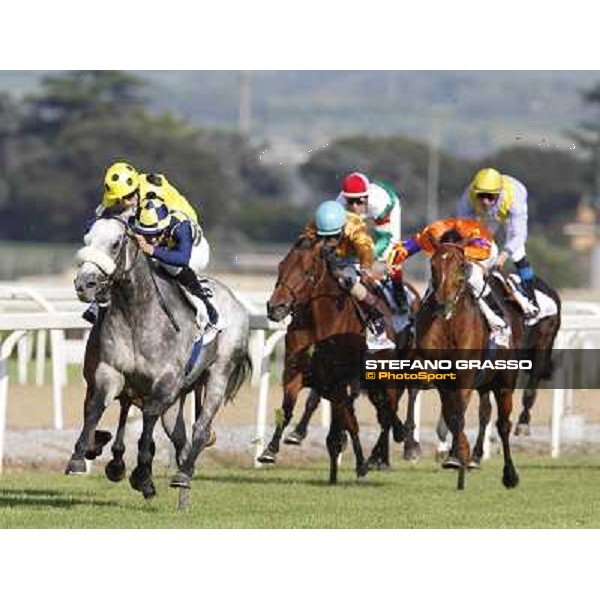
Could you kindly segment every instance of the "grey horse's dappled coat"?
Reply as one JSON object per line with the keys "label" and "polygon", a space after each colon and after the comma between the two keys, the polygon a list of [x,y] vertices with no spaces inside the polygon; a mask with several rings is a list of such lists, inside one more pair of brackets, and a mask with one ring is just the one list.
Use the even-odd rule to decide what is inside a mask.
{"label": "grey horse's dappled coat", "polygon": [[226,315],[226,326],[213,341],[205,346],[197,363],[186,376],[186,369],[198,331],[194,311],[174,281],[160,271],[140,250],[134,238],[126,234],[126,224],[118,219],[103,219],[96,222],[86,237],[87,246],[79,252],[80,265],[75,282],[80,299],[88,301],[99,298],[109,299],[109,307],[100,326],[100,359],[95,375],[95,388],[91,406],[86,408],[84,428],[75,448],[72,460],[80,459],[89,445],[90,437],[105,407],[124,389],[130,389],[135,396],[143,398],[144,429],[140,441],[138,468],[132,475],[132,485],[142,491],[150,476],[153,451],[152,433],[157,417],[164,413],[181,395],[192,389],[202,375],[205,381],[203,408],[194,426],[192,444],[183,454],[173,485],[187,487],[198,455],[206,443],[212,420],[221,404],[233,397],[251,370],[248,353],[249,323],[248,313],[227,287],[217,281],[208,280],[214,295],[213,301],[222,315]]}

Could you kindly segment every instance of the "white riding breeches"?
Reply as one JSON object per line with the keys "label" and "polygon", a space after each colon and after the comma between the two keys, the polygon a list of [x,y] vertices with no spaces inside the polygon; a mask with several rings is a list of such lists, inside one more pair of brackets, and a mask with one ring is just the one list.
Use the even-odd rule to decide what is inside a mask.
{"label": "white riding breeches", "polygon": [[[203,235],[200,242],[193,246],[189,262],[189,267],[193,270],[196,275],[201,276],[204,270],[208,265],[210,256],[210,248],[206,239]],[[181,267],[165,264],[161,265],[164,270],[173,275],[177,275],[181,271]]]}
{"label": "white riding breeches", "polygon": [[470,261],[470,270],[468,282],[476,298],[479,298],[485,296],[489,293],[489,286],[486,285],[485,280],[486,272],[490,270],[496,263],[498,256],[498,248],[495,242],[492,242],[491,253],[489,258],[479,261]]}

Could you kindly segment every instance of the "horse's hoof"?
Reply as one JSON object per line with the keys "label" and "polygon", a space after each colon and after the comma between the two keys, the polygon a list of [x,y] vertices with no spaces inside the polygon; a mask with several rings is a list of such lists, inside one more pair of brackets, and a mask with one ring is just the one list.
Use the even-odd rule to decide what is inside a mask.
{"label": "horse's hoof", "polygon": [[84,459],[77,459],[71,458],[68,463],[65,469],[65,475],[86,475],[87,471],[86,463]]}
{"label": "horse's hoof", "polygon": [[93,460],[102,454],[103,448],[110,442],[112,438],[112,434],[110,432],[102,430],[96,430],[94,438],[94,448],[87,451],[84,457],[89,460]]}
{"label": "horse's hoof", "polygon": [[215,445],[217,440],[217,435],[215,430],[211,427],[209,434],[209,438],[206,444],[205,443],[205,448],[208,448]]}
{"label": "horse's hoof", "polygon": [[481,469],[480,458],[474,458],[468,463],[467,468],[470,470],[479,470]]}
{"label": "horse's hoof", "polygon": [[530,429],[530,425],[528,424],[524,424],[518,423],[515,428],[515,436],[530,436],[531,434]]}
{"label": "horse's hoof", "polygon": [[146,492],[145,491],[149,484],[153,486],[152,482],[150,478],[150,473],[144,474],[140,467],[136,467],[131,474],[129,478],[130,485],[134,490],[142,492],[145,496]]}
{"label": "horse's hoof", "polygon": [[401,443],[405,440],[406,434],[406,427],[400,423],[393,426],[392,431],[393,438],[396,443]]}
{"label": "horse's hoof", "polygon": [[365,477],[369,471],[369,467],[367,463],[363,463],[362,465],[358,466],[357,465],[356,471],[357,477],[359,480]]}
{"label": "horse's hoof", "polygon": [[276,454],[268,448],[263,451],[263,452],[256,460],[262,464],[274,464],[276,461]]}
{"label": "horse's hoof", "polygon": [[170,482],[170,487],[177,488],[185,488],[189,489],[191,486],[191,477],[183,472],[179,471],[172,478]]}
{"label": "horse's hoof", "polygon": [[415,463],[420,459],[421,455],[421,447],[419,443],[409,444],[408,446],[405,442],[403,454],[403,459],[406,461]]}
{"label": "horse's hoof", "polygon": [[519,477],[514,467],[505,467],[504,469],[502,481],[504,486],[508,489],[511,489],[517,487],[519,483]]}
{"label": "horse's hoof", "polygon": [[105,467],[105,472],[106,476],[110,481],[115,482],[120,482],[124,478],[126,471],[126,467],[124,461],[120,460],[112,459]]}
{"label": "horse's hoof", "polygon": [[152,480],[150,479],[143,484],[141,492],[146,500],[148,500],[152,498],[156,495],[156,490]]}
{"label": "horse's hoof", "polygon": [[297,431],[292,431],[284,440],[284,444],[291,445],[300,446],[305,438],[307,433],[302,434]]}
{"label": "horse's hoof", "polygon": [[462,465],[460,460],[457,458],[453,456],[448,456],[444,461],[442,464],[442,468],[445,469],[457,470],[461,468]]}

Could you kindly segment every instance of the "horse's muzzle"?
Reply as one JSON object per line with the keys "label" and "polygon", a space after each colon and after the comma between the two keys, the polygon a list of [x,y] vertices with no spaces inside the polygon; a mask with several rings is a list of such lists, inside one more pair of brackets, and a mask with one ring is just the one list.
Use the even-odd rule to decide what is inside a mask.
{"label": "horse's muzzle", "polygon": [[291,310],[290,306],[286,304],[280,304],[274,305],[267,301],[267,315],[270,320],[277,322],[281,321],[289,315]]}
{"label": "horse's muzzle", "polygon": [[79,300],[83,302],[91,302],[96,299],[99,292],[103,287],[96,274],[89,272],[79,272],[74,280],[74,286]]}

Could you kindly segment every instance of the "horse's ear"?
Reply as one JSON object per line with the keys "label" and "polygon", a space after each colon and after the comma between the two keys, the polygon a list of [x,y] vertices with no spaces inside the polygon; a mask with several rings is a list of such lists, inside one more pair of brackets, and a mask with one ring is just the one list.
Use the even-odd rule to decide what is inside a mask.
{"label": "horse's ear", "polygon": [[294,246],[300,249],[307,249],[311,248],[313,244],[313,240],[312,240],[308,237],[304,236],[300,236],[296,242]]}
{"label": "horse's ear", "polygon": [[423,235],[429,243],[431,246],[434,252],[435,252],[439,249],[440,245],[440,244],[436,238],[428,231],[423,234]]}

